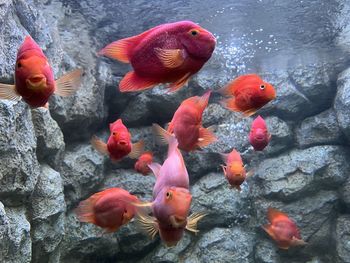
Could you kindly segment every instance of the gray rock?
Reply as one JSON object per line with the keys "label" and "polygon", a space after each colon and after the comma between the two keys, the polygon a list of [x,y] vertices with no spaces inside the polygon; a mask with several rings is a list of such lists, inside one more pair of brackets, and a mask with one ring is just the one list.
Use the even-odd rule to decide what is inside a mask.
{"label": "gray rock", "polygon": [[344,141],[343,135],[338,124],[336,115],[334,110],[330,109],[315,116],[310,117],[304,120],[299,126],[296,130],[296,139],[299,147],[304,148],[310,146],[328,144],[342,144]]}
{"label": "gray rock", "polygon": [[102,183],[103,177],[103,163],[105,156],[103,156],[92,148],[92,146],[88,144],[89,145],[79,145],[70,150],[66,151],[64,156],[62,165],[60,171],[63,180],[65,200],[68,207],[76,205],[79,200],[86,197],[97,189],[98,185]]}
{"label": "gray rock", "polygon": [[0,260],[3,261],[4,261],[7,256],[8,258],[10,238],[9,233],[10,235],[9,222],[8,217],[7,217],[4,205],[0,202]]}
{"label": "gray rock", "polygon": [[266,149],[267,154],[272,155],[280,153],[283,151],[290,149],[293,145],[294,141],[294,138],[290,125],[279,118],[274,116],[270,117],[268,117],[265,119],[268,130],[272,137],[270,142],[267,148]]}
{"label": "gray rock", "polygon": [[31,262],[32,254],[32,245],[30,233],[31,227],[26,217],[26,211],[22,208],[6,208],[6,215],[8,219],[9,235],[10,242],[9,240],[7,255],[4,258],[4,262]]}
{"label": "gray rock", "polygon": [[338,256],[337,261],[338,263],[348,262],[350,257],[350,246],[349,242],[350,228],[350,216],[348,215],[342,215],[337,219],[336,224],[336,241],[337,239],[336,246],[336,251]]}
{"label": "gray rock", "polygon": [[5,101],[0,101],[0,160],[1,165],[0,168],[0,194],[2,202],[6,205],[14,205],[25,202],[27,197],[31,194],[34,189],[40,171],[35,152],[36,152],[36,141],[33,124],[32,124],[30,111],[27,105],[21,101],[16,103]]}
{"label": "gray rock", "polygon": [[32,109],[33,122],[37,139],[37,156],[39,161],[41,162],[45,161],[49,164],[56,169],[58,169],[62,158],[65,147],[65,145],[62,132],[59,127],[56,121],[52,120],[50,113],[47,109],[42,108]]}
{"label": "gray rock", "polygon": [[348,175],[342,171],[348,169],[349,161],[348,162],[349,154],[347,148],[335,146],[316,146],[303,150],[295,150],[278,157],[265,160],[256,170],[253,178],[254,182],[252,185],[254,194],[262,195],[272,199],[288,201],[299,199],[300,195],[305,196],[318,192],[321,189],[330,190],[335,189],[342,185],[346,180]]}
{"label": "gray rock", "polygon": [[230,189],[229,185],[224,176],[223,173],[210,173],[199,180],[192,188],[191,192],[193,197],[191,210],[194,212],[205,212],[209,214],[200,221],[200,230],[201,228],[209,229],[218,226],[231,227],[245,222],[250,218],[251,208],[249,197],[249,186],[247,182],[243,183],[241,192],[234,189]]}
{"label": "gray rock", "polygon": [[246,229],[237,227],[227,229],[223,228],[215,228],[201,236],[193,250],[185,255],[184,262],[221,262],[248,263],[253,262],[253,255],[254,233]]}
{"label": "gray rock", "polygon": [[62,237],[65,233],[64,228],[64,214],[66,207],[64,199],[62,180],[59,173],[54,170],[47,165],[42,165],[41,168],[42,171],[30,202],[31,206],[31,210],[33,253],[33,260],[38,263],[42,260],[49,261],[51,257],[51,253],[55,250],[61,241]]}
{"label": "gray rock", "polygon": [[338,122],[342,131],[345,135],[348,140],[349,140],[350,136],[350,115],[348,110],[350,105],[350,97],[348,89],[350,81],[349,74],[350,76],[350,68],[344,71],[339,75],[337,83],[338,88],[336,97],[334,103],[334,107],[337,117]]}
{"label": "gray rock", "polygon": [[264,263],[280,262],[281,261],[277,251],[278,250],[275,244],[266,240],[258,240],[258,241],[255,248],[255,258],[254,256],[255,262]]}

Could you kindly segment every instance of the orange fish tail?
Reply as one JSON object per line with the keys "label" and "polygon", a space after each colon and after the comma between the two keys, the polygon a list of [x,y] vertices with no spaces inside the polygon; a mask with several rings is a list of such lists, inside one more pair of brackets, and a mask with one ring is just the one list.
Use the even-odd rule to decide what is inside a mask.
{"label": "orange fish tail", "polygon": [[90,198],[86,200],[80,202],[78,206],[75,210],[75,212],[80,222],[84,222],[91,223],[95,224],[96,222],[93,206],[94,206],[94,203],[90,201],[92,200]]}
{"label": "orange fish tail", "polygon": [[119,84],[119,88],[120,92],[135,92],[144,90],[152,88],[154,86],[159,83],[155,81],[143,78],[138,76],[135,72],[131,71],[132,72],[128,72],[120,82]]}
{"label": "orange fish tail", "polygon": [[206,128],[201,127],[199,131],[199,137],[198,141],[197,146],[202,148],[203,147],[207,146],[212,143],[216,141],[217,141],[217,137],[213,134],[213,129],[212,127]]}
{"label": "orange fish tail", "polygon": [[232,110],[230,111],[241,112],[240,108],[236,105],[235,100],[235,98],[228,98],[230,99],[225,99],[220,101],[220,105],[227,109]]}

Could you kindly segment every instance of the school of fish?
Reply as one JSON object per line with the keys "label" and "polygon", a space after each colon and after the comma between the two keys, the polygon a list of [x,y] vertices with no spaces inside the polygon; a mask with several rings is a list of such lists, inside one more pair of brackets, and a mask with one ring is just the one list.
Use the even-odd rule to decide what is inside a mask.
{"label": "school of fish", "polygon": [[[190,190],[190,178],[181,151],[189,153],[200,150],[221,139],[215,135],[212,127],[202,127],[202,115],[208,104],[213,91],[225,97],[219,102],[223,107],[231,111],[240,113],[244,117],[252,116],[268,103],[276,98],[275,88],[256,74],[239,75],[225,86],[215,91],[209,90],[200,96],[194,96],[186,99],[179,105],[166,129],[157,124],[153,124],[153,133],[157,143],[167,145],[168,149],[166,158],[162,165],[154,161],[154,153],[144,150],[144,141],[132,142],[132,137],[128,129],[123,123],[122,119],[118,119],[109,125],[110,132],[107,142],[95,136],[91,139],[92,146],[101,154],[108,156],[113,163],[121,161],[125,158],[138,159],[134,164],[135,171],[145,176],[152,172],[156,179],[153,189],[153,200],[142,200],[125,189],[116,187],[103,190],[80,202],[75,211],[79,221],[94,224],[107,233],[114,232],[134,218],[139,229],[153,238],[158,234],[166,246],[175,246],[182,238],[186,230],[197,233],[197,223],[211,211],[197,211],[190,213],[192,198]],[[213,34],[192,21],[180,21],[173,23],[162,24],[137,35],[112,42],[97,53],[101,56],[105,56],[131,65],[133,70],[127,73],[119,83],[119,92],[139,92],[161,84],[168,84],[168,92],[174,92],[185,86],[191,77],[199,71],[211,57],[216,45],[216,40]],[[53,94],[64,97],[72,95],[79,89],[83,75],[83,69],[76,69],[55,80],[53,71],[45,54],[31,36],[26,36],[23,43],[18,50],[16,62],[14,66],[14,84],[0,84],[0,99],[17,101],[22,99],[32,108],[42,107],[49,108],[48,101]],[[297,224],[285,213],[271,207],[267,211],[268,223],[262,227],[281,249],[308,244],[302,240]],[[254,175],[252,171],[247,171],[240,153],[235,148],[229,153],[219,153],[225,164],[221,165],[223,172],[223,180],[227,180],[229,187],[240,192],[247,178]],[[264,119],[259,115],[252,123],[247,139],[255,151],[263,151],[268,145],[272,138]]]}

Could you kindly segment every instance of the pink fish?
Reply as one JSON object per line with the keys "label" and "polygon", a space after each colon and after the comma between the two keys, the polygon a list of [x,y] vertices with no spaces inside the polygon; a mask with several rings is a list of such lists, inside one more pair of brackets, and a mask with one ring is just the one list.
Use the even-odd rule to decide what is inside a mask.
{"label": "pink fish", "polygon": [[269,133],[264,119],[259,115],[253,122],[251,128],[251,130],[249,134],[249,141],[250,143],[253,147],[255,151],[261,151],[267,146],[271,139],[271,134]]}

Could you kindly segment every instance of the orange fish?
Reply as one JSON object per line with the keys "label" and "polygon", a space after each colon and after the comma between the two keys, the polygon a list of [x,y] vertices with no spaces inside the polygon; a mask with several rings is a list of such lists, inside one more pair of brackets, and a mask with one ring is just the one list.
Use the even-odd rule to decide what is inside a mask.
{"label": "orange fish", "polygon": [[244,116],[250,116],[256,113],[257,109],[258,110],[270,101],[276,98],[276,93],[274,87],[270,84],[262,80],[258,75],[252,74],[240,76],[231,82],[226,86],[218,91],[221,94],[225,96],[234,96],[230,98],[225,99],[220,102],[222,106],[230,110],[243,113]]}
{"label": "orange fish", "polygon": [[271,139],[271,135],[268,131],[266,123],[264,119],[259,115],[253,122],[251,128],[249,135],[249,141],[250,143],[253,147],[255,151],[261,151],[267,146]]}
{"label": "orange fish", "polygon": [[81,78],[82,70],[80,69],[75,70],[63,76],[55,81],[53,71],[47,59],[42,50],[34,40],[29,36],[27,36],[18,51],[15,69],[15,85],[0,84],[0,99],[18,100],[22,97],[25,102],[33,108],[40,107],[48,107],[48,101],[51,95],[54,94],[65,97],[73,94],[79,87]]}
{"label": "orange fish", "polygon": [[110,188],[94,194],[86,200],[80,202],[78,206],[75,211],[79,220],[80,221],[94,224],[100,227],[105,229],[107,233],[117,231],[121,226],[126,224],[134,217],[135,211],[135,206],[131,203],[138,203],[139,201],[137,197],[131,194],[127,191],[123,189],[119,188]]}
{"label": "orange fish", "polygon": [[226,166],[222,166],[224,174],[229,183],[232,188],[236,188],[237,190],[241,191],[241,185],[245,180],[249,173],[247,174],[241,157],[239,153],[239,152],[234,149],[228,154],[221,154],[223,159],[226,164]]}
{"label": "orange fish", "polygon": [[207,106],[211,91],[207,91],[203,96],[195,96],[184,100],[176,111],[166,131],[158,125],[154,124],[153,127],[158,142],[161,144],[167,143],[172,135],[174,134],[179,143],[178,148],[187,152],[196,150],[196,149],[204,147],[216,141],[217,139],[213,133],[211,128],[204,128],[202,125],[202,116],[203,112]]}
{"label": "orange fish", "polygon": [[144,175],[150,174],[151,170],[148,166],[149,165],[153,162],[153,156],[152,152],[144,152],[139,158],[135,164],[134,167],[135,170],[140,173]]}
{"label": "orange fish", "polygon": [[287,249],[292,246],[305,245],[307,244],[301,237],[298,229],[294,221],[289,218],[288,215],[276,209],[270,207],[268,210],[268,219],[270,223],[261,227],[276,241],[279,248],[283,249]]}
{"label": "orange fish", "polygon": [[158,232],[159,232],[161,240],[169,247],[176,245],[182,237],[185,229],[192,232],[198,232],[197,227],[198,221],[204,217],[207,213],[194,213],[188,217],[192,197],[188,189],[179,187],[169,187],[165,186],[158,194],[152,203],[144,203],[138,206],[144,207],[147,206],[152,207],[153,217],[138,211],[136,220],[142,230],[144,231],[153,239]]}
{"label": "orange fish", "polygon": [[163,24],[155,27],[138,35],[116,41],[108,45],[98,53],[125,63],[131,63],[134,70],[126,74],[119,84],[119,88],[121,92],[127,92],[140,91],[151,88],[156,85],[162,83],[171,83],[170,87],[170,91],[174,91],[179,89],[188,82],[191,76],[199,71],[211,56],[214,50],[216,42],[215,37],[209,32],[198,25],[190,21],[181,21],[173,23]]}
{"label": "orange fish", "polygon": [[91,141],[93,146],[96,150],[102,154],[109,155],[113,161],[117,161],[127,156],[134,159],[138,158],[143,151],[144,145],[144,141],[139,141],[138,143],[132,144],[131,140],[131,136],[127,128],[123,123],[121,119],[119,119],[110,125],[110,136],[107,142],[107,144],[95,136],[94,135]]}

